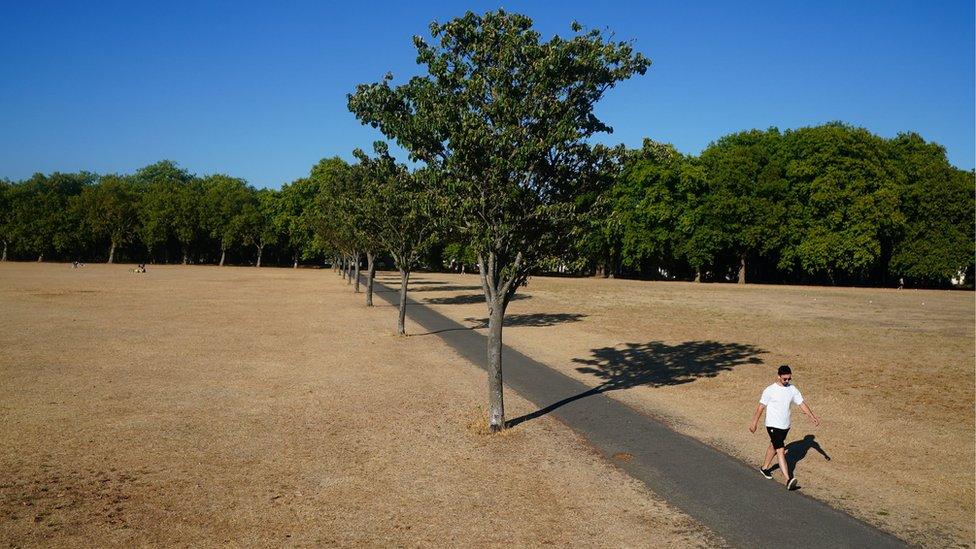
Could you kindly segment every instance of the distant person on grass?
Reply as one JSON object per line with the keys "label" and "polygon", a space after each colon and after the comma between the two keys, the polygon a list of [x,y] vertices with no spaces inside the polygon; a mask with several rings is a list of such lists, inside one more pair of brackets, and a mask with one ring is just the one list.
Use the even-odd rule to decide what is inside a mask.
{"label": "distant person on grass", "polygon": [[790,428],[791,404],[795,403],[809,417],[815,426],[819,426],[820,421],[805,402],[798,389],[791,384],[792,374],[789,365],[781,365],[778,370],[778,381],[767,387],[762,394],[749,429],[751,433],[756,433],[759,417],[766,411],[765,424],[771,442],[767,450],[760,471],[768,479],[773,479],[771,468],[774,456],[778,458],[779,467],[786,481],[787,488],[791,490],[796,487],[797,481],[790,473],[785,456],[785,439]]}

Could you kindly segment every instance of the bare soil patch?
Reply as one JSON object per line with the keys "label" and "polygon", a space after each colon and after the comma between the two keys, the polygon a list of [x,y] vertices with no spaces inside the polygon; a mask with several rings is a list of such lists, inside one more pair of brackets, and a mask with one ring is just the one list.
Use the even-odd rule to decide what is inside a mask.
{"label": "bare soil patch", "polygon": [[[974,472],[976,468],[974,373],[974,295],[968,292],[681,283],[535,277],[510,306],[504,337],[506,344],[637,409],[751,464],[759,462],[768,440],[761,431],[752,435],[746,430],[763,387],[775,381],[775,366],[791,363],[797,385],[824,423],[815,429],[799,411],[794,412],[789,455],[804,493],[817,497],[912,542],[932,546],[974,546]],[[413,293],[413,297],[473,329],[484,329],[486,310],[475,275],[417,274],[426,291]],[[383,273],[384,280],[397,280],[393,273]],[[519,422],[518,430],[538,420]]]}
{"label": "bare soil patch", "polygon": [[[125,266],[33,264],[0,263],[0,544],[74,546],[190,545],[407,546],[713,546],[722,541],[599,457],[565,426],[547,417],[495,436],[484,433],[485,376],[434,337],[394,337],[395,310],[385,304],[371,309],[330,271],[315,270],[150,266],[147,274],[130,274]],[[509,392],[508,407],[515,414],[531,413],[533,406]]]}

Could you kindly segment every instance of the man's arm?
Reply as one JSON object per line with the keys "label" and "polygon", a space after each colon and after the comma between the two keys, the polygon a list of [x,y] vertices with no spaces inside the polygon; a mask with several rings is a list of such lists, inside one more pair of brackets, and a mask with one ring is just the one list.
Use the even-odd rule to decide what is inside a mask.
{"label": "man's arm", "polygon": [[757,429],[758,425],[758,421],[762,414],[766,406],[760,403],[757,407],[751,424],[748,430],[752,433],[755,433]]}
{"label": "man's arm", "polygon": [[813,412],[805,401],[799,405],[804,414],[806,414],[811,420],[815,426],[819,426],[820,420]]}

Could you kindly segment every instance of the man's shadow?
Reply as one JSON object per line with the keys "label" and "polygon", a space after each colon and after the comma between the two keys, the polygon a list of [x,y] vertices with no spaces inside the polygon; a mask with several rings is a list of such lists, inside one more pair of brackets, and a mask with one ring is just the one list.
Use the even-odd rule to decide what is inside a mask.
{"label": "man's shadow", "polygon": [[[802,439],[791,442],[785,446],[785,457],[789,471],[788,472],[790,477],[794,477],[796,465],[805,458],[810,450],[813,449],[824,457],[829,462],[831,458],[815,439],[815,435],[809,434]],[[780,466],[775,461],[769,471],[777,470]]]}

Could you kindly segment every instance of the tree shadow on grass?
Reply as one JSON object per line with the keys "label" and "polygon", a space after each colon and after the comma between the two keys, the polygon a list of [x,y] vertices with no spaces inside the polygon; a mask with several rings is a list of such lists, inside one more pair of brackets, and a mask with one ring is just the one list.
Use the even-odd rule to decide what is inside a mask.
{"label": "tree shadow on grass", "polygon": [[[563,323],[576,322],[588,316],[584,314],[570,313],[535,313],[533,314],[509,314],[505,316],[504,323],[504,327],[547,327]],[[470,317],[465,319],[465,322],[474,323],[473,329],[482,329],[488,327],[488,318],[478,318]]]}
{"label": "tree shadow on grass", "polygon": [[708,341],[692,341],[674,345],[658,342],[624,344],[622,348],[608,347],[593,349],[589,358],[577,358],[572,361],[582,365],[576,368],[578,372],[590,374],[604,381],[598,386],[549,405],[529,414],[508,421],[506,426],[511,427],[546,414],[564,405],[595,394],[641,386],[658,387],[689,383],[701,378],[712,377],[737,366],[764,363],[758,356],[767,352],[753,345]]}
{"label": "tree shadow on grass", "polygon": [[[484,294],[463,294],[458,296],[448,297],[441,297],[425,298],[423,303],[435,305],[459,305],[481,303],[485,303],[485,298]],[[529,299],[529,296],[522,294],[517,294],[512,297],[512,301],[519,300]]]}

